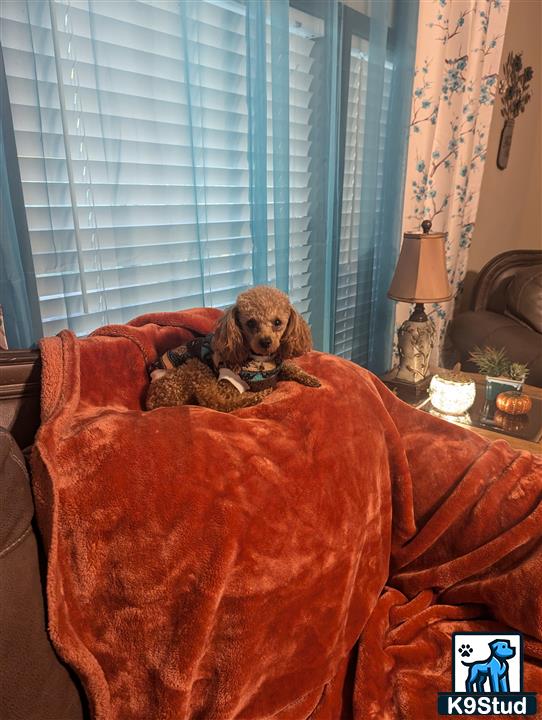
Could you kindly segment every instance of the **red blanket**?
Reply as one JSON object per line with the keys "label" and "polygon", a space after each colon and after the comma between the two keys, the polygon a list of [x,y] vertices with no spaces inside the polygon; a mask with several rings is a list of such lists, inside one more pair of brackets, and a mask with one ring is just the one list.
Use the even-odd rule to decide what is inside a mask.
{"label": "red blanket", "polygon": [[145,367],[167,348],[212,329],[219,311],[202,310],[143,317],[127,326],[109,326],[80,341],[68,332],[42,342],[43,373],[42,420],[33,458],[33,478],[38,519],[48,551],[48,607],[50,632],[57,651],[82,677],[94,717],[100,720],[337,718],[426,720],[436,717],[437,691],[451,691],[450,636],[455,629],[515,628],[526,634],[525,690],[542,690],[541,597],[542,461],[499,442],[490,444],[476,435],[400,403],[371,373],[337,357],[314,352],[299,359],[299,364],[323,382],[318,390],[284,382],[259,406],[226,414],[192,406],[142,411],[148,379]]}

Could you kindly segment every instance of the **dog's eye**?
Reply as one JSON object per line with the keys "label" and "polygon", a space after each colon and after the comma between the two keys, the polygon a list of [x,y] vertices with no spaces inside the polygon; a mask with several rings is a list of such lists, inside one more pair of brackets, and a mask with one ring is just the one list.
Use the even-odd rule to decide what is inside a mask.
{"label": "dog's eye", "polygon": [[246,322],[248,329],[250,329],[252,331],[256,330],[258,326],[258,324],[256,320],[255,319],[251,319]]}
{"label": "dog's eye", "polygon": [[282,321],[278,318],[274,320],[274,326],[279,327],[282,325]]}

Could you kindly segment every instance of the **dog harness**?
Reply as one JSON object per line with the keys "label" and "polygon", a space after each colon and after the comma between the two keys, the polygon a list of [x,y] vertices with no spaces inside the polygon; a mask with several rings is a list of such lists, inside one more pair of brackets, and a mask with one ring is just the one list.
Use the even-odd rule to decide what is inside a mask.
{"label": "dog harness", "polygon": [[258,391],[272,387],[276,385],[282,364],[270,356],[250,355],[248,360],[237,374],[223,364],[216,368],[213,359],[214,352],[212,348],[213,334],[202,337],[198,337],[181,346],[167,351],[154,363],[149,368],[152,379],[154,371],[160,371],[159,376],[165,371],[181,366],[190,359],[196,358],[208,366],[219,380],[226,380],[236,387],[240,393],[247,390]]}

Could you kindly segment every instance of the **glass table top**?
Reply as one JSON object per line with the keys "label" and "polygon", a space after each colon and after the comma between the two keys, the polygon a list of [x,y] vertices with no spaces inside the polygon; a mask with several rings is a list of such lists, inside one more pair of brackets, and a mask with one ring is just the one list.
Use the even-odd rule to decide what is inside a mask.
{"label": "glass table top", "polygon": [[488,429],[495,432],[533,442],[538,442],[542,436],[542,400],[529,394],[528,390],[524,392],[531,398],[532,407],[528,414],[520,415],[512,415],[504,413],[497,408],[494,402],[486,402],[485,383],[476,382],[476,397],[473,405],[468,412],[460,416],[443,415],[433,407],[429,399],[419,408],[425,411],[454,423]]}

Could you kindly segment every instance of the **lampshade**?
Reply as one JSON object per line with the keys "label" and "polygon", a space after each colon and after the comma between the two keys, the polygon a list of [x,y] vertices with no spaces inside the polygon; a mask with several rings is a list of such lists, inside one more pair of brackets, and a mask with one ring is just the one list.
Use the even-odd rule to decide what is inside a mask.
{"label": "lampshade", "polygon": [[405,233],[399,258],[393,279],[388,292],[389,297],[398,301],[422,303],[427,302],[443,302],[451,299],[453,295],[448,279],[445,257],[445,243],[446,233],[430,233],[431,223],[425,220],[422,224],[424,233]]}

